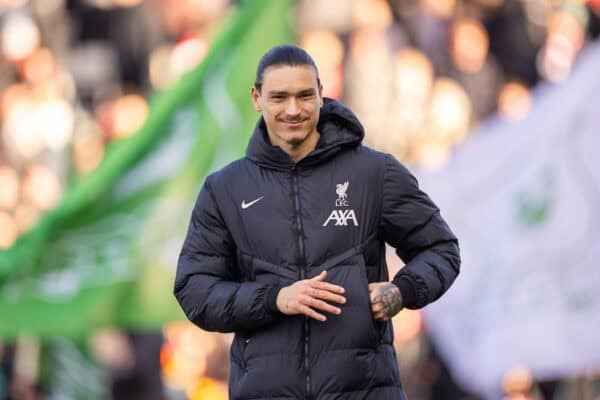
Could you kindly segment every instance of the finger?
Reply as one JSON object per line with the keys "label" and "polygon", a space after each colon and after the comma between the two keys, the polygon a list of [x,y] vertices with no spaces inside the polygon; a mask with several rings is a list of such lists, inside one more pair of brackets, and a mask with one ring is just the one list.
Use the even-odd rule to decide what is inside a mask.
{"label": "finger", "polygon": [[369,292],[369,296],[370,300],[371,303],[375,303],[380,301],[380,297],[381,297],[378,291],[376,290],[374,290]]}
{"label": "finger", "polygon": [[337,307],[331,305],[321,300],[305,296],[301,296],[300,300],[303,304],[308,306],[312,308],[338,315],[341,313],[341,309]]}
{"label": "finger", "polygon": [[376,312],[377,318],[375,319],[385,321],[392,319],[383,311],[379,311],[377,314]]}
{"label": "finger", "polygon": [[386,320],[387,318],[384,313],[380,311],[381,312],[376,312],[373,316],[375,320]]}
{"label": "finger", "polygon": [[319,289],[324,290],[335,293],[341,294],[345,293],[345,289],[341,286],[326,282],[316,281],[311,281],[311,287]]}
{"label": "finger", "polygon": [[343,296],[326,291],[325,290],[313,289],[313,291],[311,294],[312,297],[315,298],[328,301],[329,302],[333,302],[341,304],[345,304],[347,299]]}
{"label": "finger", "polygon": [[373,303],[371,306],[372,311],[375,313],[381,312],[383,309],[383,305],[380,303]]}
{"label": "finger", "polygon": [[316,299],[312,299],[311,304],[312,307],[322,311],[328,312],[332,314],[338,315],[342,312],[340,308],[334,306],[324,301]]}
{"label": "finger", "polygon": [[317,312],[311,308],[305,305],[301,305],[299,311],[303,314],[311,318],[318,320],[322,322],[326,321],[327,318],[323,315]]}
{"label": "finger", "polygon": [[326,277],[327,273],[327,271],[325,270],[318,275],[310,279],[312,281],[324,281]]}

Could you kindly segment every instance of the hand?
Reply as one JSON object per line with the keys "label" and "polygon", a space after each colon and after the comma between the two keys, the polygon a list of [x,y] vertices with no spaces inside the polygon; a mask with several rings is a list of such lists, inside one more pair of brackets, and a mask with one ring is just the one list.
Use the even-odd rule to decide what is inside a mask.
{"label": "hand", "polygon": [[347,301],[342,295],[345,291],[343,287],[325,282],[327,271],[322,271],[319,275],[313,278],[299,281],[280,290],[276,300],[276,305],[281,312],[288,315],[302,314],[320,321],[326,321],[326,316],[316,311],[317,310],[339,315],[341,313],[341,309],[330,304],[327,302],[333,302],[343,304]]}
{"label": "hand", "polygon": [[389,282],[378,282],[368,284],[372,312],[375,320],[389,320],[403,308],[403,301],[401,293],[397,286]]}

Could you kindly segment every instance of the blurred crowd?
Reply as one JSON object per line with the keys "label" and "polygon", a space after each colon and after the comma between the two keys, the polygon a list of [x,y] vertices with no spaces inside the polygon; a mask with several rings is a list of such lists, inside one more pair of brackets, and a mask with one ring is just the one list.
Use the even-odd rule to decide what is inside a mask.
{"label": "blurred crowd", "polygon": [[462,142],[475,123],[494,113],[510,120],[517,120],[525,117],[532,101],[531,87],[541,80],[560,82],[567,77],[580,49],[599,34],[600,2],[577,0],[411,0],[353,0],[309,1],[300,2],[297,16],[299,41],[315,57],[320,68],[327,95],[344,99],[359,116],[367,128],[369,144],[393,153],[406,163],[426,168],[437,168],[444,164],[454,146]]}
{"label": "blurred crowd", "polygon": [[[477,122],[493,113],[512,120],[525,117],[532,101],[530,90],[540,79],[558,82],[567,77],[580,48],[599,34],[599,0],[564,0],[411,0],[311,0],[298,2],[296,16],[298,42],[314,56],[319,67],[327,96],[345,100],[357,113],[367,128],[367,144],[390,152],[408,164],[429,168],[439,168]],[[149,93],[169,87],[176,79],[203,59],[217,30],[230,15],[236,2],[225,0],[0,0],[0,127],[0,250],[9,247],[36,223],[41,214],[55,206],[68,183],[93,170],[101,162],[106,146],[134,134],[147,117]]]}
{"label": "blurred crowd", "polygon": [[55,206],[69,183],[90,172],[101,162],[106,148],[111,143],[132,136],[143,123],[148,113],[148,97],[152,92],[168,88],[184,73],[199,63],[205,55],[217,31],[231,14],[232,6],[228,0],[199,0],[189,1],[165,0],[0,0],[0,188],[0,249],[8,248],[37,222],[41,214]]}
{"label": "blurred crowd", "polygon": [[[568,76],[580,50],[600,34],[600,0],[306,0],[297,2],[295,21],[298,43],[316,58],[326,96],[344,100],[357,114],[367,129],[366,143],[393,154],[406,163],[421,168],[440,168],[478,123],[493,115],[511,121],[525,118],[534,99],[530,90],[540,81],[559,83]],[[156,91],[166,90],[184,73],[202,61],[216,34],[229,18],[238,2],[226,0],[0,0],[0,249],[7,249],[36,223],[41,215],[56,205],[67,187],[99,166],[108,145],[134,135],[149,113],[149,96]],[[164,344],[120,332],[101,333],[89,346],[100,364],[113,371],[134,370],[136,344],[160,349],[160,370],[173,399],[183,392],[191,399],[226,398],[228,336],[210,335],[187,324],[174,324],[159,334]],[[405,310],[395,318],[396,342],[410,399],[471,398],[456,386],[425,335],[420,313]],[[526,370],[508,371],[505,385],[506,399],[549,399],[558,383],[535,383]],[[16,383],[14,345],[0,345],[3,372],[0,376],[0,399],[33,398],[35,390]],[[400,267],[400,260],[390,258],[391,272]]]}

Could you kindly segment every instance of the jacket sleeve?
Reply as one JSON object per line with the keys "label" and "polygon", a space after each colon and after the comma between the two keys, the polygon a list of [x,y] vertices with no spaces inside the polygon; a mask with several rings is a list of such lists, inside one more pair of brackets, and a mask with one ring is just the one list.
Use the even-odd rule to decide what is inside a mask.
{"label": "jacket sleeve", "polygon": [[382,199],[382,216],[380,229],[385,241],[395,248],[398,255],[406,264],[391,281],[399,287],[403,298],[404,306],[411,309],[418,309],[436,300],[445,293],[458,275],[460,266],[460,257],[457,239],[441,216],[438,208],[424,192],[419,189],[417,179],[392,156],[387,155],[385,162]]}
{"label": "jacket sleeve", "polygon": [[175,296],[189,320],[205,330],[223,332],[250,331],[258,329],[271,323],[282,314],[276,308],[275,301],[279,288],[254,282],[241,282],[237,268],[235,245],[223,219],[211,188],[209,176],[199,194],[193,210],[187,234],[178,261],[174,291]]}

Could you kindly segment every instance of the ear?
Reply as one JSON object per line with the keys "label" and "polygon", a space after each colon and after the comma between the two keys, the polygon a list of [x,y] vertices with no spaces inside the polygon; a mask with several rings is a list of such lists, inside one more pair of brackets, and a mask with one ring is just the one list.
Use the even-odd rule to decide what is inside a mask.
{"label": "ear", "polygon": [[323,86],[319,79],[318,84],[318,90],[320,102],[320,107],[323,107],[324,102],[323,97]]}
{"label": "ear", "polygon": [[262,112],[261,101],[261,97],[260,92],[255,88],[257,87],[252,86],[251,90],[251,94],[252,100],[254,107],[257,112]]}

